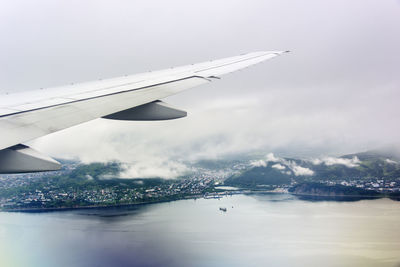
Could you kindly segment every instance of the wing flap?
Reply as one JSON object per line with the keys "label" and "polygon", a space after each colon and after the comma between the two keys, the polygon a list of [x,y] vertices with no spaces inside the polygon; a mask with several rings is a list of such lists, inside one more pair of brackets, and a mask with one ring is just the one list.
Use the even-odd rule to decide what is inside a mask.
{"label": "wing flap", "polygon": [[161,101],[157,100],[157,101],[152,102],[132,108],[115,113],[108,115],[102,118],[116,120],[141,121],[167,120],[181,118],[187,116],[187,112],[174,108],[167,104]]}
{"label": "wing flap", "polygon": [[85,122],[134,107],[142,105],[167,96],[175,94],[183,90],[209,82],[203,78],[194,77],[160,85],[153,86],[140,90],[136,90],[75,102],[16,114],[6,117],[0,118],[0,129],[2,129],[2,137],[0,140],[0,149],[4,149],[13,145],[25,142],[35,138],[55,132]]}
{"label": "wing flap", "polygon": [[60,163],[51,158],[40,153],[27,146],[20,144],[4,150],[0,150],[0,173],[18,173],[33,172],[50,171],[59,170],[61,167]]}

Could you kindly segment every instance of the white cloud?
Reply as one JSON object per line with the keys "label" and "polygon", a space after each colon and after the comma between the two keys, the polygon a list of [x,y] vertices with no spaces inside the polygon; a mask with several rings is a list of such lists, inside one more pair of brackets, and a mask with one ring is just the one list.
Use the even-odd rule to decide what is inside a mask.
{"label": "white cloud", "polygon": [[317,158],[310,160],[312,163],[312,164],[317,165],[319,165],[323,163],[323,160],[319,159],[320,158]]}
{"label": "white cloud", "polygon": [[[263,159],[252,161],[250,163],[251,166],[258,167],[266,167],[268,164],[268,162],[279,162],[283,160],[283,159],[276,157],[275,157],[273,153],[268,153],[265,157],[265,159]],[[271,167],[279,169],[279,166],[285,167],[279,164],[276,164]]]}
{"label": "white cloud", "polygon": [[160,161],[156,159],[152,161],[141,161],[136,163],[128,164],[123,164],[124,169],[119,175],[120,178],[165,178],[170,179],[175,178],[184,174],[189,171],[189,168],[184,164],[177,162],[165,160]]}
{"label": "white cloud", "polygon": [[252,166],[257,167],[265,167],[267,166],[267,162],[263,160],[255,160],[257,161],[253,161],[249,164]]}
{"label": "white cloud", "polygon": [[277,157],[275,157],[273,153],[269,153],[268,155],[267,153],[266,160],[268,162],[277,162],[282,161],[282,159]]}
{"label": "white cloud", "polygon": [[385,161],[390,164],[396,164],[399,163],[395,161],[390,159],[386,159]]}
{"label": "white cloud", "polygon": [[[261,160],[253,161],[252,164],[254,166],[262,166],[266,167],[268,163],[269,162],[273,162],[277,164],[272,165],[272,169],[273,168],[280,170],[282,173],[286,174],[291,175],[292,173],[297,176],[309,176],[314,175],[314,171],[308,168],[297,165],[295,161],[289,161],[283,158],[277,157],[272,153],[270,153],[266,155],[265,160]],[[290,170],[287,171],[283,171],[287,168],[286,167]]]}
{"label": "white cloud", "polygon": [[361,162],[358,158],[359,157],[354,156],[354,157],[350,159],[348,158],[341,158],[329,157],[325,157],[321,159],[314,159],[310,161],[315,165],[324,164],[328,166],[335,165],[344,165],[349,168],[358,167]]}
{"label": "white cloud", "polygon": [[[188,111],[188,118],[164,122],[114,122],[97,120],[35,141],[33,145],[39,150],[57,157],[75,157],[85,162],[119,160],[138,167],[137,175],[177,175],[185,169],[176,166],[187,159],[216,158],[228,154],[252,151],[289,151],[293,154],[306,152],[312,155],[351,153],[378,147],[383,143],[398,142],[400,110],[398,106],[400,77],[398,73],[400,53],[393,53],[400,45],[398,6],[395,1],[327,1],[309,0],[305,6],[302,1],[294,1],[289,6],[284,0],[254,1],[250,5],[245,1],[233,1],[227,13],[225,1],[171,1],[123,1],[117,5],[108,0],[95,5],[84,0],[78,9],[71,1],[47,5],[52,1],[25,1],[28,8],[20,8],[18,1],[10,1],[0,9],[0,22],[2,26],[0,92],[7,92],[66,84],[72,81],[78,82],[159,69],[254,51],[256,46],[253,39],[265,49],[294,49],[291,53],[201,87],[177,95],[166,100]],[[146,21],[146,31],[141,29]]]}
{"label": "white cloud", "polygon": [[296,176],[310,176],[314,175],[314,171],[311,170],[311,169],[299,166],[300,165],[296,165],[293,161],[290,167],[292,171],[293,171]]}
{"label": "white cloud", "polygon": [[272,164],[272,168],[279,169],[277,170],[282,170],[286,169],[286,167],[278,163],[273,165]]}

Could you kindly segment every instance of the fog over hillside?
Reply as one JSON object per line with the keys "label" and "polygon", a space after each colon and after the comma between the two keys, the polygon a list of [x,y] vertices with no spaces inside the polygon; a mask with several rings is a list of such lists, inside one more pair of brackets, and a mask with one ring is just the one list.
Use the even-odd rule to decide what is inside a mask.
{"label": "fog over hillside", "polygon": [[374,149],[398,142],[399,136],[400,62],[400,2],[393,0],[337,0],[319,1],[259,0],[219,2],[207,0],[199,2],[175,0],[169,1],[150,0],[145,2],[131,1],[70,1],[61,3],[48,0],[41,0],[33,2],[19,1],[0,3],[0,32],[2,39],[0,46],[0,92],[13,92],[106,78],[187,64],[262,50],[291,50],[291,53],[164,100],[188,112],[188,117],[180,120],[157,122],[121,122],[97,120],[33,141],[30,146],[56,157],[75,158],[88,162],[117,160],[127,163],[130,175],[175,177],[187,170],[186,160],[213,159],[235,154],[257,153],[319,158],[336,156]]}

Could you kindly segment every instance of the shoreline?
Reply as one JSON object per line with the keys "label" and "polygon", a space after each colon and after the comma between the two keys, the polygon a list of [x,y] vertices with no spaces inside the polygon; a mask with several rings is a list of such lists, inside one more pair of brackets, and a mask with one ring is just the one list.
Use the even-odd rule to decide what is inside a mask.
{"label": "shoreline", "polygon": [[109,205],[90,205],[86,206],[66,207],[44,208],[29,208],[7,209],[0,209],[0,212],[18,212],[35,213],[47,212],[68,211],[75,210],[98,209],[118,208],[125,207],[131,207],[151,204],[164,203],[182,200],[190,199],[194,199],[203,198],[198,196],[194,196],[192,197],[186,197],[178,199],[164,200],[146,201],[134,203],[128,203]]}
{"label": "shoreline", "polygon": [[298,193],[288,193],[295,196],[304,196],[317,197],[336,198],[347,198],[345,197],[354,198],[378,198],[376,199],[383,198],[390,198],[389,196],[383,195],[350,195],[352,194],[346,195],[337,195],[331,196],[333,195],[316,194]]}
{"label": "shoreline", "polygon": [[[177,199],[162,200],[146,201],[134,203],[129,203],[109,205],[90,205],[86,206],[66,207],[44,208],[30,208],[8,209],[0,209],[0,212],[11,212],[34,213],[39,213],[63,211],[79,210],[100,209],[107,209],[127,207],[132,207],[151,204],[164,203],[183,200],[194,199],[194,200],[202,198],[205,199],[210,199],[203,196],[196,195],[194,196],[189,196]],[[331,200],[334,201],[347,201],[369,200],[385,198],[390,199],[394,201],[399,201],[400,198],[395,198],[385,195],[366,196],[354,195],[348,195],[334,196],[328,195],[306,194],[299,194],[283,192],[278,192],[258,190],[243,190],[242,192],[234,194],[225,194],[220,197],[235,195],[240,194],[244,195],[255,194],[285,194],[295,196],[300,198],[304,197],[308,197],[312,200],[320,199],[323,201]]]}

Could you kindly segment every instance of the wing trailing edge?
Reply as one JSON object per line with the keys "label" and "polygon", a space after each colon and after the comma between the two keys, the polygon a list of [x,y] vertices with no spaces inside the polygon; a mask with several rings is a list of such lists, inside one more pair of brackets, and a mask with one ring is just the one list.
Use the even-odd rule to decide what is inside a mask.
{"label": "wing trailing edge", "polygon": [[280,55],[289,51],[263,51],[173,68],[133,75],[48,89],[28,91],[11,94],[0,95],[0,173],[17,173],[56,170],[60,168],[60,163],[22,144],[39,137],[99,118],[104,118],[118,120],[166,120],[179,118],[187,116],[186,112],[169,106],[158,100],[178,93],[184,90],[217,80],[223,75],[249,67]]}
{"label": "wing trailing edge", "polygon": [[180,118],[187,116],[187,112],[179,109],[174,108],[164,102],[159,100],[142,105],[125,110],[102,117],[108,119],[117,120],[140,121],[147,121],[168,120]]}

